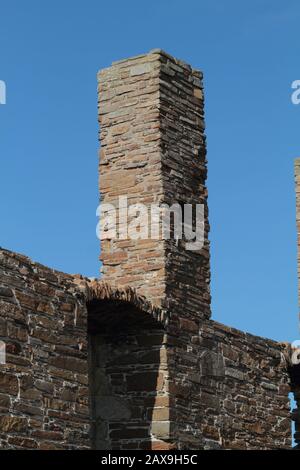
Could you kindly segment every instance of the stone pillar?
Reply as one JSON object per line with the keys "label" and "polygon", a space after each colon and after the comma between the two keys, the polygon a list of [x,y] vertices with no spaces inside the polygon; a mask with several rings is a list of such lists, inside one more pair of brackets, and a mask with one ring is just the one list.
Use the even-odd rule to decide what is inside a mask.
{"label": "stone pillar", "polygon": [[[160,50],[153,50],[148,54],[113,63],[110,67],[99,72],[99,112],[101,149],[100,154],[100,191],[102,204],[112,204],[118,208],[121,196],[124,205],[126,196],[128,206],[141,203],[147,205],[148,213],[140,213],[142,239],[130,239],[125,229],[125,210],[117,220],[117,235],[102,240],[101,256],[104,279],[116,287],[130,286],[154,304],[173,311],[184,311],[185,317],[202,319],[210,317],[210,268],[209,263],[208,220],[206,180],[206,155],[204,129],[204,107],[202,81],[202,74],[183,62],[175,59]],[[204,209],[204,246],[198,250],[188,250],[186,240],[175,240],[171,232],[171,239],[166,240],[147,229],[152,221],[152,231],[156,229],[151,216],[151,204],[178,204],[180,209],[185,204],[201,204]],[[133,220],[133,214],[129,208],[128,223]]]}
{"label": "stone pillar", "polygon": [[295,173],[296,195],[296,214],[297,236],[297,256],[298,276],[298,298],[300,302],[300,157],[295,160]]}
{"label": "stone pillar", "polygon": [[[300,397],[300,364],[293,366],[290,371],[291,381],[291,389],[294,395],[294,399],[297,405],[297,407],[293,410],[292,414],[292,418],[295,422],[295,429],[294,440],[298,450],[300,446],[300,413],[299,409]],[[295,169],[295,178],[296,200],[296,216],[297,238],[297,256],[298,278],[298,305],[300,305],[300,158],[296,158],[294,167]],[[299,312],[299,306],[298,309]]]}

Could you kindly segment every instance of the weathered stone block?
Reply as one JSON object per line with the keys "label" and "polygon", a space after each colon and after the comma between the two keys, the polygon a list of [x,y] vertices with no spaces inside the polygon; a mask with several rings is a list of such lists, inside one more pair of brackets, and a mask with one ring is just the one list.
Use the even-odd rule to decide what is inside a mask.
{"label": "weathered stone block", "polygon": [[9,288],[1,286],[0,287],[0,297],[13,297],[13,291]]}
{"label": "weathered stone block", "polygon": [[18,380],[16,376],[5,372],[0,372],[0,392],[3,393],[7,393],[14,396],[18,394],[19,387],[18,382]]}
{"label": "weathered stone block", "polygon": [[27,427],[27,419],[22,417],[14,416],[0,416],[0,428],[1,432],[18,432],[25,431]]}
{"label": "weathered stone block", "polygon": [[146,372],[142,373],[135,373],[127,377],[127,383],[128,391],[154,391],[154,390],[158,391],[162,391],[164,381],[164,377],[162,373],[158,374],[154,372]]}
{"label": "weathered stone block", "polygon": [[171,422],[169,421],[153,421],[151,425],[151,432],[155,438],[160,439],[169,439],[171,434]]}
{"label": "weathered stone block", "polygon": [[100,396],[96,403],[96,412],[99,417],[104,420],[118,420],[120,421],[125,420],[129,420],[131,416],[131,412],[130,407],[124,400],[111,396]]}

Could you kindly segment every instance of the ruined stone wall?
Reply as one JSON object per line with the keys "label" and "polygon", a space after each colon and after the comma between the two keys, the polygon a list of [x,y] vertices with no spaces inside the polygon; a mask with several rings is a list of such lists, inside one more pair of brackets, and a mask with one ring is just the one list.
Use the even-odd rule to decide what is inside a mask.
{"label": "ruined stone wall", "polygon": [[[96,314],[97,324],[90,326],[89,361],[87,355],[87,316],[92,317],[91,305],[81,295],[76,278],[54,271],[32,262],[25,257],[1,250],[0,255],[0,340],[4,340],[7,346],[7,363],[0,366],[0,448],[76,449],[93,447],[99,449],[209,449],[222,448],[263,449],[288,448],[291,443],[288,394],[289,389],[284,347],[274,342],[246,334],[212,321],[189,320],[183,316],[178,323],[158,320],[128,304],[127,310],[118,301],[113,301],[114,311],[108,312],[106,303],[99,300],[100,309]],[[115,319],[109,325],[108,316]]]}
{"label": "ruined stone wall", "polygon": [[73,276],[58,272],[31,261],[27,257],[0,249],[0,340],[6,343],[6,364],[0,364],[0,448],[5,449],[162,449],[171,448],[168,423],[169,419],[168,369],[166,344],[165,317],[154,309],[150,315],[148,302],[134,298],[125,291],[125,297],[133,300],[124,302],[120,293],[108,303],[100,298],[95,301],[86,286],[91,282],[79,276]]}
{"label": "ruined stone wall", "polygon": [[290,390],[285,347],[273,341],[247,334],[213,321],[207,321],[200,324],[196,322],[182,323],[181,328],[170,331],[169,339],[170,347],[168,354],[169,374],[173,379],[170,386],[171,394],[170,400],[173,404],[171,411],[172,434],[178,448],[197,449],[201,448],[212,449],[222,448],[233,449],[266,449],[287,448],[291,447],[291,433],[290,406],[288,396]]}
{"label": "ruined stone wall", "polygon": [[147,204],[148,212],[141,222],[142,230],[150,219],[150,206],[154,203],[180,204],[203,204],[205,220],[205,246],[200,250],[186,250],[186,241],[162,240],[161,235],[155,240],[151,231],[143,232],[140,240],[130,240],[124,229],[124,219],[118,220],[118,234],[102,241],[101,249],[102,269],[104,277],[108,282],[121,287],[129,284],[153,303],[175,311],[184,310],[185,316],[210,317],[209,268],[207,191],[205,185],[206,171],[202,74],[181,61],[175,59],[160,50],[153,50],[149,54],[114,63],[110,68],[99,71],[99,112],[101,149],[100,158],[100,183],[101,199],[103,203],[116,205],[119,196],[128,196],[128,204],[140,203]]}
{"label": "ruined stone wall", "polygon": [[101,130],[100,187],[103,203],[115,203],[118,196],[126,194],[134,202],[150,203],[154,202],[204,204],[205,247],[198,251],[188,251],[184,241],[138,240],[117,240],[113,237],[102,242],[103,278],[114,284],[130,285],[155,303],[167,309],[170,315],[169,322],[166,328],[168,373],[166,388],[169,394],[169,416],[161,424],[161,434],[156,437],[180,448],[245,448],[268,449],[288,447],[291,443],[291,432],[289,414],[287,362],[281,344],[249,335],[208,320],[210,316],[210,282],[206,177],[206,150],[205,146],[202,74],[158,49],[148,54],[116,63],[99,73],[99,113]]}
{"label": "ruined stone wall", "polygon": [[6,343],[6,364],[0,364],[0,448],[57,449],[88,448],[90,444],[89,435],[88,381],[87,344],[87,317],[85,304],[76,297],[76,285],[73,277],[52,270],[31,261],[27,258],[4,250],[0,250],[0,339]]}
{"label": "ruined stone wall", "polygon": [[117,329],[111,326],[103,336],[103,328],[98,325],[99,335],[94,328],[90,349],[93,359],[91,367],[92,375],[93,414],[95,421],[93,446],[97,449],[266,449],[289,448],[291,444],[291,428],[289,395],[290,389],[288,354],[286,346],[267,339],[251,335],[212,321],[192,320],[182,317],[177,327],[172,321],[163,325],[156,322],[140,325],[137,320],[143,318],[143,314],[137,312],[135,321],[124,321],[118,309],[121,328]]}

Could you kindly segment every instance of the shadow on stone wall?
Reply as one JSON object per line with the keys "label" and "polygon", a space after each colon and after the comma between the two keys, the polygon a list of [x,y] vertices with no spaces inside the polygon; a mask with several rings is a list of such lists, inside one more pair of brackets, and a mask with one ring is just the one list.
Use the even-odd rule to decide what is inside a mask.
{"label": "shadow on stone wall", "polygon": [[165,404],[166,394],[164,377],[167,371],[167,364],[164,346],[164,332],[161,325],[150,316],[128,303],[102,300],[96,300],[88,304],[89,324],[89,367],[90,397],[92,420],[92,445],[94,449],[148,449],[153,447],[153,440],[159,442],[155,437],[157,423],[154,422],[157,416],[161,419],[160,412],[166,414]]}

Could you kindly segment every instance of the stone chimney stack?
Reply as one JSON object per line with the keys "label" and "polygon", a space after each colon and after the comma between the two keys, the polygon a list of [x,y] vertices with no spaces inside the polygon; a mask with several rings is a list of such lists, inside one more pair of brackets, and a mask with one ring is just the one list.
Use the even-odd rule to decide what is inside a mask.
{"label": "stone chimney stack", "polygon": [[[117,212],[117,235],[102,234],[101,249],[103,279],[117,287],[130,286],[154,304],[173,311],[183,312],[186,317],[203,319],[210,317],[210,274],[208,234],[209,230],[206,181],[206,151],[204,129],[204,104],[201,72],[159,50],[153,50],[148,54],[113,63],[111,67],[100,71],[98,77],[100,136],[101,145],[100,158],[100,182],[101,204],[110,204],[119,209],[120,203],[123,208]],[[178,204],[182,209],[186,203],[194,206],[201,203],[204,212],[204,243],[200,250],[187,249],[187,242],[183,239],[176,240],[174,236],[164,240],[157,232],[157,220],[151,214],[152,204]],[[129,226],[133,219],[132,204],[144,204],[149,208],[147,213],[139,211],[141,239],[133,239],[128,236],[126,218]]]}

